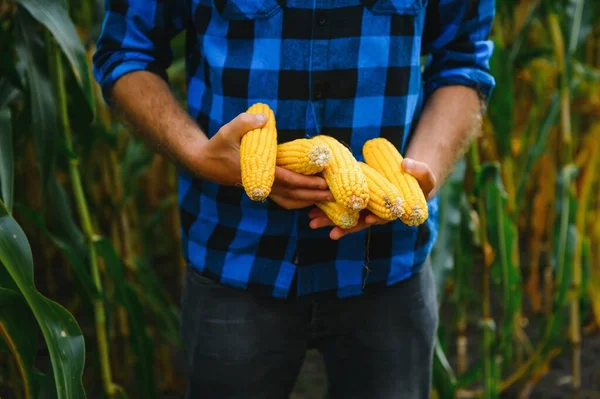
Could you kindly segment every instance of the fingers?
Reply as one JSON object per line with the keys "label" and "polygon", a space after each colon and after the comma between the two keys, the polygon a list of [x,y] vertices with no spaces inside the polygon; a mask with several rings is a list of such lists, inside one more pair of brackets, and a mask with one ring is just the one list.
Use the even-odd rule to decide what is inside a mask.
{"label": "fingers", "polygon": [[371,213],[368,213],[365,217],[365,222],[368,224],[384,224],[389,222]]}
{"label": "fingers", "polygon": [[291,200],[300,201],[312,201],[313,203],[321,201],[334,201],[334,198],[330,191],[326,190],[318,190],[298,188],[294,189],[282,186],[273,186],[272,191],[275,194],[281,197],[287,198]]}
{"label": "fingers", "polygon": [[310,206],[314,204],[314,201],[301,201],[295,200],[276,194],[271,194],[270,199],[285,209],[289,210],[305,208]]}
{"label": "fingers", "polygon": [[241,113],[228,123],[221,128],[221,133],[226,135],[233,140],[237,142],[241,141],[242,136],[251,130],[262,127],[266,123],[267,119],[266,115],[260,114]]}
{"label": "fingers", "polygon": [[325,216],[325,214],[320,208],[316,207],[314,207],[309,211],[308,216],[311,220],[312,219],[322,216]]}
{"label": "fingers", "polygon": [[426,195],[427,198],[429,195],[435,188],[437,183],[436,178],[431,170],[427,164],[422,162],[407,158],[404,158],[402,162],[402,167],[405,171],[413,176],[418,180],[419,184]]}
{"label": "fingers", "polygon": [[329,188],[326,182],[322,177],[316,176],[307,176],[293,172],[281,167],[277,166],[275,172],[275,182],[276,184],[285,186],[289,188],[301,188],[317,190],[325,190]]}
{"label": "fingers", "polygon": [[310,210],[308,215],[311,220],[309,225],[312,229],[316,229],[325,227],[334,226],[330,233],[330,238],[334,240],[338,240],[349,234],[354,233],[374,225],[387,223],[387,221],[382,219],[367,211],[363,211],[357,225],[349,229],[343,229],[335,225],[318,207]]}
{"label": "fingers", "polygon": [[365,222],[365,219],[361,217],[357,225],[349,229],[343,229],[337,226],[332,229],[330,233],[330,238],[333,240],[338,240],[349,234],[357,232],[367,228],[375,224],[373,223],[369,223]]}
{"label": "fingers", "polygon": [[311,218],[309,225],[312,229],[317,229],[330,226],[334,226],[334,224],[328,217],[323,214],[322,216],[318,216],[313,218]]}

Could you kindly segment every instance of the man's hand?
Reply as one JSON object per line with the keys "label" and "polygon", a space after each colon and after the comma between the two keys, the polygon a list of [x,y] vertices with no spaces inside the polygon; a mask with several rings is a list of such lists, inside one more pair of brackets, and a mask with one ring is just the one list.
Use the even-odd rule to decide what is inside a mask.
{"label": "man's hand", "polygon": [[[476,91],[470,88],[458,85],[438,88],[431,96],[426,103],[413,136],[408,144],[406,154],[402,163],[403,169],[417,179],[427,199],[431,199],[443,183],[459,158],[463,155],[471,141],[481,130],[481,104]],[[330,231],[330,238],[337,240],[350,233],[361,230],[375,224],[387,223],[367,211],[363,211],[357,225],[353,229],[344,230],[336,226]],[[309,214],[311,228],[318,228],[335,225],[318,209],[313,209]]]}
{"label": "man's hand", "polygon": [[[336,226],[330,231],[330,238],[337,241],[346,235],[362,230],[371,226],[388,223],[388,221],[382,219],[373,214],[366,209],[362,211],[357,225],[350,229],[343,229],[337,226],[325,215],[323,211],[318,208],[313,208],[309,213],[310,223],[310,227],[314,229],[332,226]],[[436,184],[436,179],[431,169],[427,164],[404,157],[402,164],[402,168],[408,173],[414,176],[418,181],[420,186],[428,200],[433,197],[437,189]]]}
{"label": "man's hand", "polygon": [[314,176],[305,176],[280,167],[276,167],[274,184],[271,191],[270,198],[279,205],[286,209],[298,209],[310,206],[320,201],[333,201],[334,197],[329,190],[326,182],[322,177]]}
{"label": "man's hand", "polygon": [[204,141],[200,144],[200,148],[194,150],[190,157],[196,160],[195,165],[191,168],[193,173],[197,174],[204,179],[218,184],[231,186],[239,184],[241,180],[240,155],[240,146],[242,138],[246,133],[254,129],[262,127],[266,122],[266,116],[262,114],[257,114],[241,113],[230,122],[222,126],[214,136],[208,140]]}
{"label": "man's hand", "polygon": [[[225,125],[209,140],[202,143],[200,148],[197,152],[198,166],[193,170],[205,179],[224,185],[237,185],[241,180],[240,158],[239,150],[242,137],[251,130],[262,127],[266,122],[265,116],[261,114],[242,113]],[[324,179],[317,176],[305,176],[276,166],[275,178],[270,197],[274,202],[286,209],[297,209],[307,207],[319,201],[332,201],[333,197]]]}

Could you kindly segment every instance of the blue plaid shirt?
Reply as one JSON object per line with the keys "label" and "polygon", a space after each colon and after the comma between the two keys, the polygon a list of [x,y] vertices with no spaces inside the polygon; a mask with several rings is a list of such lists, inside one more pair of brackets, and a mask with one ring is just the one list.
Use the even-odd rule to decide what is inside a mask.
{"label": "blue plaid shirt", "polygon": [[[474,87],[486,100],[495,84],[488,67],[493,47],[488,37],[495,13],[494,0],[256,0],[108,0],[105,19],[94,59],[94,73],[107,97],[114,82],[126,73],[138,70],[152,71],[167,79],[165,71],[173,59],[169,45],[174,36],[185,29],[187,41],[186,68],[188,88],[188,110],[208,137],[256,101],[270,104],[276,115],[279,143],[324,132],[348,144],[356,158],[362,161],[361,148],[367,139],[383,136],[404,152],[423,105],[434,90],[447,84]],[[438,228],[438,198],[429,201],[429,220],[419,227],[409,227],[397,221],[346,236],[337,242],[328,239],[329,229],[312,230],[309,226],[308,209],[289,211],[271,202],[251,202],[240,187],[224,187],[179,171],[179,197],[183,253],[192,268],[223,283],[276,297],[293,298],[320,295],[353,296],[404,280],[421,267],[433,246]],[[422,69],[421,55],[429,56]]]}

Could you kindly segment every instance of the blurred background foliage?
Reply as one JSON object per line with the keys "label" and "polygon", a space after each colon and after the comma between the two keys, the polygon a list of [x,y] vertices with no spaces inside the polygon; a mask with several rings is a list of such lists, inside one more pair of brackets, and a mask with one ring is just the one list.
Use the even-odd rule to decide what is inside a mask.
{"label": "blurred background foliage", "polygon": [[[179,302],[184,265],[180,249],[175,166],[143,145],[107,108],[91,75],[91,59],[104,12],[103,0],[0,0],[0,341],[0,398],[57,398],[111,397],[152,399],[183,396],[181,345],[178,332]],[[600,225],[600,163],[600,3],[590,0],[497,0],[497,16],[492,35],[496,48],[491,68],[498,82],[485,117],[483,132],[442,189],[440,234],[433,255],[440,305],[440,326],[435,354],[434,393],[435,398],[486,398],[539,396],[542,384],[551,374],[553,387],[582,393],[600,390],[600,363],[586,362],[587,351],[600,356]],[[168,73],[174,92],[185,106],[184,35],[173,41],[174,61]],[[294,397],[312,397],[324,378],[315,356],[309,356]]]}

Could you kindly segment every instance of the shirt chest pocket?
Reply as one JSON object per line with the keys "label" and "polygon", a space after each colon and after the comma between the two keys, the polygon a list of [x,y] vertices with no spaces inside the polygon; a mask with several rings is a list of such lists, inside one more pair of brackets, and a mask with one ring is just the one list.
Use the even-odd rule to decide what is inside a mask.
{"label": "shirt chest pocket", "polygon": [[412,15],[416,15],[426,7],[428,0],[360,0],[363,5],[375,14],[393,15],[395,14]]}
{"label": "shirt chest pocket", "polygon": [[281,8],[285,6],[286,0],[212,0],[216,9],[223,18],[229,20],[245,20],[266,19],[278,12]]}

